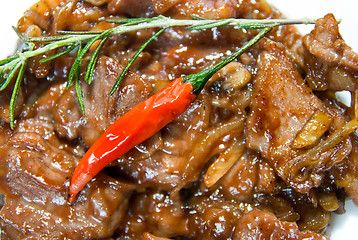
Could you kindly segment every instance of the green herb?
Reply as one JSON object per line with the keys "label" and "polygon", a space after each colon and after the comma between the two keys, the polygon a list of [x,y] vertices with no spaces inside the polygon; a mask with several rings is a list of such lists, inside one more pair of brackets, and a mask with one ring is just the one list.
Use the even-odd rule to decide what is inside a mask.
{"label": "green herb", "polygon": [[[68,76],[67,88],[69,88],[74,79],[76,93],[82,112],[84,113],[83,95],[79,78],[82,61],[85,55],[91,54],[84,77],[85,82],[89,84],[92,82],[94,69],[99,55],[102,48],[110,36],[126,33],[143,29],[158,28],[162,29],[143,44],[124,69],[118,80],[113,87],[110,96],[116,90],[121,80],[133,62],[148,44],[168,27],[186,27],[187,30],[200,30],[221,27],[231,27],[241,29],[257,29],[290,24],[314,24],[316,20],[308,19],[289,20],[283,19],[266,19],[262,20],[252,19],[235,19],[211,20],[194,17],[188,20],[180,20],[162,16],[150,18],[111,19],[106,21],[120,25],[104,31],[92,32],[59,31],[58,35],[41,37],[25,38],[15,27],[14,29],[19,36],[20,40],[24,42],[26,47],[11,57],[0,61],[0,91],[6,89],[11,81],[16,78],[10,102],[10,124],[12,129],[14,126],[14,119],[15,105],[24,73],[26,69],[26,64],[29,59],[54,50],[63,49],[50,57],[41,59],[39,63],[50,61],[73,51],[77,51],[77,55],[73,63]],[[42,42],[45,45],[34,50],[34,43]],[[96,41],[100,41],[95,50],[91,52],[89,50]]]}

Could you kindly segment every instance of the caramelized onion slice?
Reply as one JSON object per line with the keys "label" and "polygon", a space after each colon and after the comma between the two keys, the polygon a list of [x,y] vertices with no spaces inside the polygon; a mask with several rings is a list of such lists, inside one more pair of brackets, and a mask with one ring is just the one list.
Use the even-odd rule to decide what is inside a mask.
{"label": "caramelized onion slice", "polygon": [[[328,138],[302,154],[292,159],[286,163],[285,169],[291,169],[288,171],[288,179],[291,181],[296,178],[300,179],[301,178],[306,179],[308,174],[309,170],[320,164],[320,155],[336,147],[340,143],[344,140],[348,138],[349,135],[358,129],[358,119],[355,118],[347,123],[340,129],[335,130]],[[332,166],[332,163],[326,166],[326,170]],[[304,170],[303,176],[299,176],[302,170]]]}
{"label": "caramelized onion slice", "polygon": [[330,212],[335,211],[339,208],[341,204],[338,198],[337,197],[336,193],[332,191],[333,192],[320,192],[320,194],[318,200],[321,207],[326,211]]}
{"label": "caramelized onion slice", "polygon": [[170,240],[169,238],[165,238],[159,237],[149,233],[150,232],[145,232],[143,235],[143,240]]}
{"label": "caramelized onion slice", "polygon": [[223,152],[210,166],[207,171],[205,175],[204,180],[206,186],[209,187],[213,186],[220,178],[224,176],[241,156],[244,150],[245,150],[245,146],[244,141],[235,141],[232,145]]}
{"label": "caramelized onion slice", "polygon": [[239,119],[235,118],[209,131],[198,139],[192,148],[193,150],[189,156],[186,160],[184,164],[187,166],[183,173],[181,182],[175,187],[171,194],[174,195],[188,183],[188,182],[195,181],[198,176],[194,173],[200,172],[200,170],[211,157],[207,155],[209,155],[211,151],[210,151],[217,142],[225,136],[231,133],[241,132],[243,128],[244,124],[245,117],[241,116]]}
{"label": "caramelized onion slice", "polygon": [[316,142],[320,139],[322,135],[326,132],[330,125],[333,119],[330,115],[321,111],[316,111],[309,121],[307,122],[303,128],[299,133],[293,142],[292,147],[296,149],[302,148],[310,145]]}

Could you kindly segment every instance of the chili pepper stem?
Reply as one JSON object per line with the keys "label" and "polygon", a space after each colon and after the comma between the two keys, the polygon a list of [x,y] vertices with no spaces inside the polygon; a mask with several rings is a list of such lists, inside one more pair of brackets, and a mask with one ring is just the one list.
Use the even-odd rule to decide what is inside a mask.
{"label": "chili pepper stem", "polygon": [[198,95],[203,88],[208,80],[218,71],[231,62],[239,56],[245,52],[252,46],[265,36],[266,34],[272,30],[274,26],[270,27],[267,27],[260,31],[257,35],[236,51],[232,54],[214,65],[198,73],[189,75],[183,77],[183,82],[185,82],[190,83],[193,87],[193,93]]}

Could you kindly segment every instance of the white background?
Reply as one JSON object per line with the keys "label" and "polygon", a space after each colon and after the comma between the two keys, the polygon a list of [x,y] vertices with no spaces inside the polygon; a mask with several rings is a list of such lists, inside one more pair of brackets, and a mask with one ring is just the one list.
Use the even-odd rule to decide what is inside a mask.
{"label": "white background", "polygon": [[[358,0],[312,0],[266,0],[279,8],[288,18],[301,18],[305,17],[312,18],[318,18],[323,16],[327,13],[334,13],[336,17],[341,19],[340,30],[343,37],[348,44],[356,51],[358,51],[358,33],[357,29],[358,19]],[[2,0],[2,5],[0,9],[0,58],[3,58],[12,53],[16,45],[16,40],[17,38],[11,28],[12,25],[16,25],[17,21],[23,13],[31,4],[36,2],[36,0]],[[352,202],[347,202],[347,213],[340,216],[334,216],[331,228],[331,239],[334,240],[342,239],[349,240],[358,239],[358,233],[354,230],[358,228],[358,207],[353,206]],[[303,33],[309,32],[312,28],[310,25],[305,27],[299,27],[299,30]]]}

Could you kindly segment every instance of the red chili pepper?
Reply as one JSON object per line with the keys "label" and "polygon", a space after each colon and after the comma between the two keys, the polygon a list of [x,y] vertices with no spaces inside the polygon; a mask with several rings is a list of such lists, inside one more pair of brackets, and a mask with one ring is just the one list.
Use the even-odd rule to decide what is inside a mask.
{"label": "red chili pepper", "polygon": [[189,83],[182,82],[182,78],[178,78],[160,91],[143,102],[137,105],[128,112],[122,116],[112,125],[104,133],[93,145],[86,153],[75,170],[70,188],[70,201],[73,201],[76,195],[84,186],[91,179],[108,164],[150,137],[184,112],[196,97],[192,92],[194,87]]}
{"label": "red chili pepper", "polygon": [[107,165],[150,137],[184,112],[194,100],[205,84],[217,71],[240,55],[263,37],[272,29],[266,28],[233,54],[211,67],[199,73],[183,77],[177,79],[149,98],[134,107],[128,112],[122,116],[112,125],[108,128],[105,132],[89,149],[79,163],[72,177],[70,188],[70,196],[69,201],[72,202],[78,193],[89,181]]}

